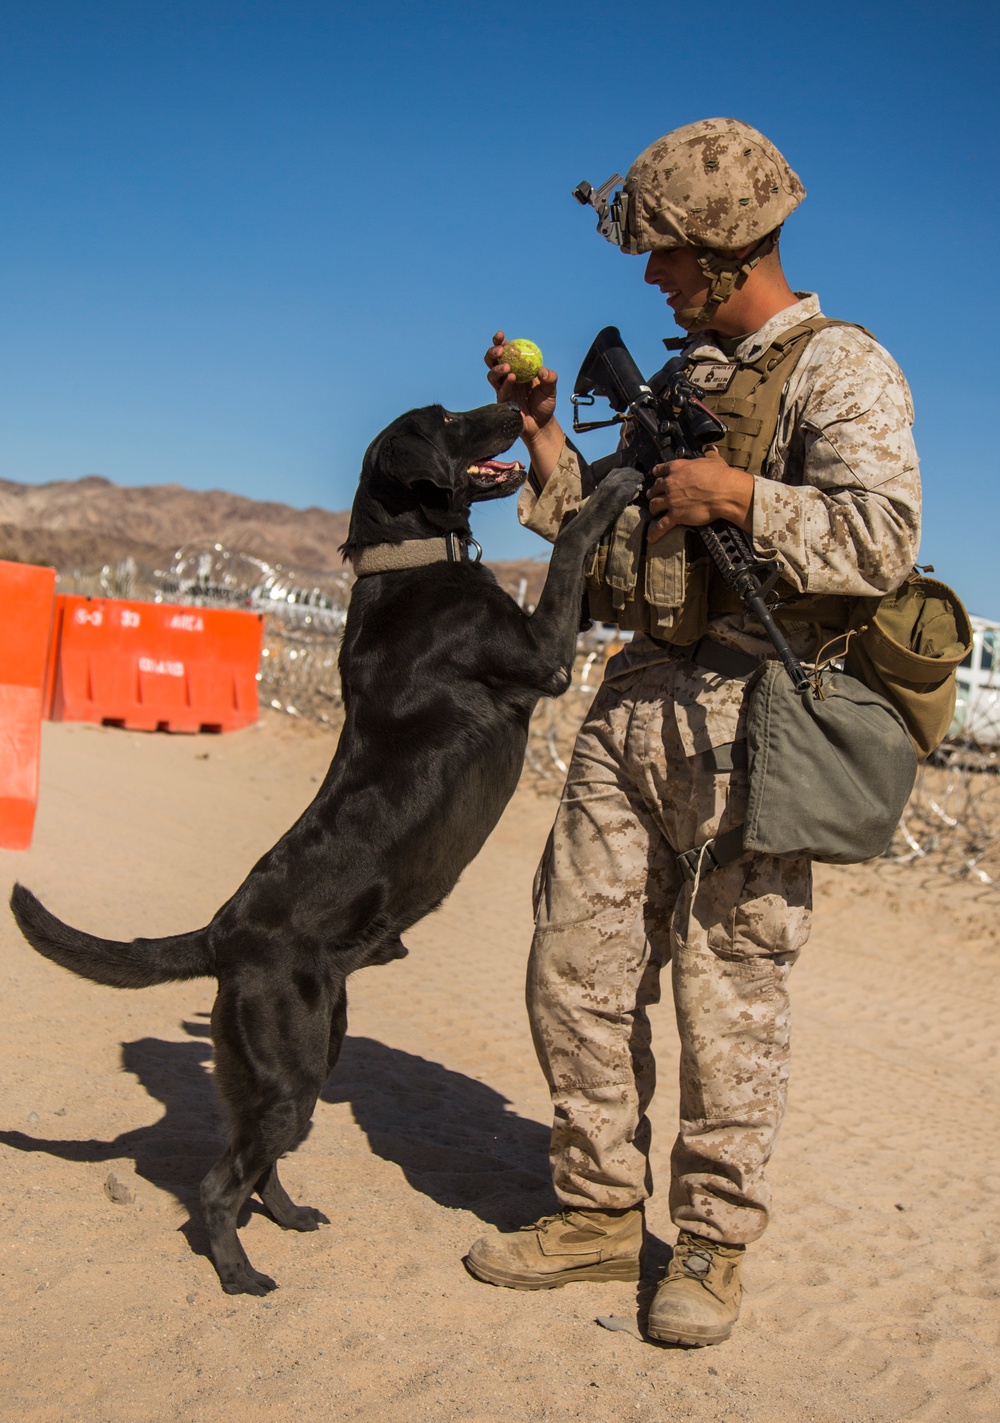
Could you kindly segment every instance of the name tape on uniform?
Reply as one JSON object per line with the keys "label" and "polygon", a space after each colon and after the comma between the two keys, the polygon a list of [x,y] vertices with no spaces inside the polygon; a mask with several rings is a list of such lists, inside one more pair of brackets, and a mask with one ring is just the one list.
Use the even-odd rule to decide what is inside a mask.
{"label": "name tape on uniform", "polygon": [[728,389],[739,368],[736,364],[704,362],[695,365],[689,374],[690,381],[697,387],[706,392],[724,392]]}

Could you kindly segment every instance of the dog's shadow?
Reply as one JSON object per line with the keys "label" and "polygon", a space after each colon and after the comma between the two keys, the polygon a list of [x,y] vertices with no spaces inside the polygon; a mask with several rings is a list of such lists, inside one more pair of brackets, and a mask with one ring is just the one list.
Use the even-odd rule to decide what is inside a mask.
{"label": "dog's shadow", "polygon": [[[321,1103],[348,1103],[374,1154],[399,1165],[411,1186],[444,1206],[466,1208],[487,1223],[509,1228],[553,1207],[547,1164],[548,1131],[541,1123],[516,1115],[500,1092],[461,1073],[369,1038],[348,1036],[336,1070],[321,1094]],[[0,1130],[0,1144],[25,1152],[41,1152],[66,1161],[97,1163],[131,1158],[139,1176],[173,1195],[193,1219],[182,1229],[196,1253],[207,1253],[207,1241],[200,1224],[199,1183],[224,1148],[225,1137],[220,1108],[211,1079],[207,1022],[184,1023],[194,1042],[173,1042],[148,1037],[122,1045],[122,1066],[166,1107],[158,1121],[126,1131],[109,1141],[43,1137],[12,1129]],[[309,1197],[321,1206],[319,1183],[312,1184]],[[335,1176],[338,1157],[332,1155],[331,1173]]]}

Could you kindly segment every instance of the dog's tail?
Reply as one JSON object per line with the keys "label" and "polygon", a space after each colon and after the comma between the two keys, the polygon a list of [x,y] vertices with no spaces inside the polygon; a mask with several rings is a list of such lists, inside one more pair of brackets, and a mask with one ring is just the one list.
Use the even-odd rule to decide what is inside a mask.
{"label": "dog's tail", "polygon": [[184,934],[154,939],[136,939],[130,942],[105,940],[70,927],[51,914],[29,890],[15,883],[10,903],[13,914],[24,937],[42,955],[85,978],[114,987],[139,988],[172,981],[213,975],[215,971],[214,957],[207,928]]}

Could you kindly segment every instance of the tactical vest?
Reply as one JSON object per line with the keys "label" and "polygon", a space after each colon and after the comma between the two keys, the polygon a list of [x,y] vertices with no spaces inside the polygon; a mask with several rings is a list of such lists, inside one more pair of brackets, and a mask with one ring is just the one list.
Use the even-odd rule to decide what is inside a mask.
{"label": "tactical vest", "polygon": [[[741,604],[720,578],[697,537],[685,528],[675,528],[649,548],[646,544],[648,517],[639,505],[628,506],[595,552],[587,577],[588,616],[686,647],[704,635],[710,618],[739,610]],[[792,373],[814,335],[829,326],[852,324],[816,315],[782,333],[750,362],[726,363],[689,358],[683,371],[700,393],[703,403],[728,425],[727,435],[716,446],[727,464],[756,476],[765,474],[764,466],[777,432],[783,394]],[[846,626],[849,615],[848,600],[841,598],[796,598],[793,616],[834,628]]]}

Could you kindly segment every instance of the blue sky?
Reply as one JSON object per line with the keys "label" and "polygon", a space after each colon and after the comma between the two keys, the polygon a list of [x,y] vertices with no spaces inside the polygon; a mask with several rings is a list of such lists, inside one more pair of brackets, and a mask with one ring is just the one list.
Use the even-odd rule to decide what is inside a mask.
{"label": "blue sky", "polygon": [[[569,193],[583,176],[599,182],[666,130],[699,117],[732,113],[761,128],[788,155],[810,195],[785,228],[783,255],[792,286],[820,290],[826,312],[866,324],[897,357],[913,386],[927,502],[922,557],[961,590],[973,611],[1000,618],[998,434],[998,30],[996,5],[927,3],[658,7],[554,1],[539,7],[370,0],[367,5],[262,1],[6,0],[0,10],[0,476],[35,483],[98,472],[120,484],[178,483],[337,509],[349,506],[361,456],[371,436],[403,409],[436,400],[459,409],[488,399],[481,356],[496,325],[537,341],[569,390],[582,354],[601,325],[617,323],[644,368],[660,364],[659,337],[675,333],[660,295],[642,285],[642,260],[615,253]],[[491,558],[541,554],[545,546],[518,527],[510,503],[481,510],[475,527]]]}

